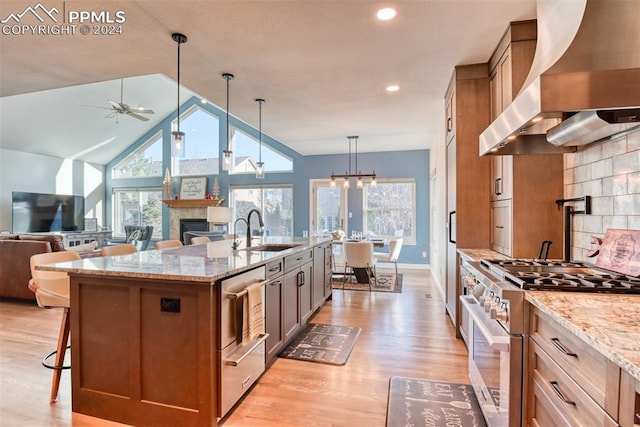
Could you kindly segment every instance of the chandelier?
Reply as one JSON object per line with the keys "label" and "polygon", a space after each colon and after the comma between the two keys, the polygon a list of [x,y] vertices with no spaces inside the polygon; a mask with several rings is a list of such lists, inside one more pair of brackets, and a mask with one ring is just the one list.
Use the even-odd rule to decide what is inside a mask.
{"label": "chandelier", "polygon": [[[331,178],[330,187],[335,189],[336,183],[336,179],[344,179],[343,186],[347,190],[350,186],[350,178],[356,178],[356,187],[361,190],[364,186],[365,179],[370,179],[370,185],[375,186],[376,184],[376,176],[375,172],[368,174],[367,173],[363,174],[358,169],[358,151],[357,147],[358,141],[358,136],[348,136],[349,146],[348,171],[343,174],[338,174],[332,173]],[[351,166],[352,164],[351,147],[353,141],[355,144],[355,166],[354,170],[358,173],[351,173]]]}

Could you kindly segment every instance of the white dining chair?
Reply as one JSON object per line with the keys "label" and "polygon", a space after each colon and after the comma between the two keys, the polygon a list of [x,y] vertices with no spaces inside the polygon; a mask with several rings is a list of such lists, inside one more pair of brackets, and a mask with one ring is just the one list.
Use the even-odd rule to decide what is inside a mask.
{"label": "white dining chair", "polygon": [[366,241],[360,241],[358,242],[344,242],[344,247],[345,265],[343,281],[343,289],[346,282],[347,273],[347,269],[350,268],[353,270],[355,276],[355,268],[360,268],[365,270],[368,278],[369,290],[372,288],[372,282],[375,282],[376,278],[376,274],[375,269],[376,259],[373,254],[373,243]]}
{"label": "white dining chair", "polygon": [[393,263],[395,266],[396,281],[398,273],[397,265],[397,261],[399,257],[403,244],[403,238],[394,238],[389,241],[389,252],[374,252],[374,256],[375,256],[378,262],[382,262]]}

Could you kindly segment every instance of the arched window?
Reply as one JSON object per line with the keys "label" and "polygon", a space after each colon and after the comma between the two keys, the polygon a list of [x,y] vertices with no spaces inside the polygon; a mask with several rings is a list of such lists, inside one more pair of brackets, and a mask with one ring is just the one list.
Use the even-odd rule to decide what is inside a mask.
{"label": "arched window", "polygon": [[[255,174],[256,170],[256,164],[259,160],[260,152],[258,139],[235,127],[232,130],[232,148],[233,154],[231,174]],[[262,160],[265,164],[265,172],[293,172],[293,160],[264,143],[263,137],[262,152]]]}
{"label": "arched window", "polygon": [[112,178],[138,178],[157,177],[163,175],[162,166],[162,132],[158,132],[146,142],[112,168]]}

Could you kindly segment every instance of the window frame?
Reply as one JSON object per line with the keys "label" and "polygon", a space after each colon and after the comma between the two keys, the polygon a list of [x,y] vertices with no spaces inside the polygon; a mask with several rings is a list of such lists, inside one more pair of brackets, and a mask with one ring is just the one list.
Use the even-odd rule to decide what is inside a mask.
{"label": "window frame", "polygon": [[[404,244],[411,245],[417,244],[417,232],[416,228],[417,222],[417,201],[416,197],[417,189],[416,180],[413,178],[391,178],[381,179],[377,178],[377,186],[388,184],[410,184],[412,188],[411,195],[411,224],[412,234],[409,236],[403,236],[404,240]],[[362,196],[362,224],[363,232],[368,232],[368,213],[372,211],[378,211],[383,209],[369,209],[367,206],[367,192],[371,185],[370,183],[365,183]],[[387,239],[392,239],[399,236],[385,236],[378,236]],[[410,208],[406,208],[404,209],[394,209],[397,210],[406,210]],[[386,211],[391,209],[385,208]]]}
{"label": "window frame", "polygon": [[[255,175],[255,169],[251,171],[235,171],[235,157],[237,152],[236,147],[237,143],[235,137],[237,131],[245,137],[251,140],[259,148],[259,139],[255,137],[245,130],[238,126],[230,125],[231,130],[230,135],[230,149],[232,152],[232,166],[229,171],[229,175],[234,175],[238,176],[247,175]],[[291,169],[269,169],[269,162],[265,162],[265,173],[293,173],[293,159],[289,156],[276,149],[275,147],[265,143],[263,134],[262,150],[268,150],[291,162]],[[259,159],[256,154],[255,160],[250,154],[249,159],[255,166],[255,162]]]}
{"label": "window frame", "polygon": [[[258,190],[262,192],[265,190],[278,189],[290,189],[291,193],[291,201],[292,205],[291,212],[291,221],[290,225],[291,229],[291,237],[294,237],[295,215],[293,211],[295,188],[293,183],[288,184],[284,183],[283,184],[247,185],[229,185],[229,205],[232,210],[232,218],[238,219],[238,215],[235,208],[236,202],[234,195],[234,190]],[[260,212],[265,218],[264,211],[264,193],[261,194],[262,205],[260,208]],[[230,233],[236,233],[235,226],[235,222],[229,230]]]}
{"label": "window frame", "polygon": [[[209,116],[213,119],[217,121],[218,131],[212,133],[212,138],[217,138],[217,149],[213,151],[214,158],[216,167],[211,171],[202,171],[186,174],[182,173],[177,169],[180,169],[178,165],[181,159],[171,156],[171,174],[175,177],[190,177],[206,175],[214,176],[219,175],[221,171],[220,162],[220,149],[222,142],[220,139],[220,130],[222,121],[221,117],[205,108],[201,107],[200,105],[194,104],[185,111],[180,114],[180,120],[182,129],[184,129],[185,121],[192,115],[199,111]],[[173,131],[177,129],[177,117],[170,121],[170,129]],[[186,135],[186,144],[189,144],[189,133],[185,131]],[[171,147],[169,149],[171,153]]]}
{"label": "window frame", "polygon": [[145,142],[140,145],[111,168],[111,179],[116,180],[135,179],[133,180],[163,177],[163,170],[162,166],[159,175],[137,176],[116,176],[116,170],[122,165],[129,162],[138,154],[145,151],[149,147],[159,142],[161,146],[161,161],[164,154],[163,139],[163,129],[160,129],[146,140]]}
{"label": "window frame", "polygon": [[[160,224],[162,227],[164,218],[162,212],[163,207],[162,204],[163,187],[151,186],[149,187],[114,187],[112,190],[111,200],[112,210],[112,236],[115,238],[125,238],[124,224],[122,230],[119,230],[119,226],[115,224],[120,222],[120,215],[117,211],[118,205],[117,200],[117,193],[133,192],[137,192],[138,194],[146,192],[160,192],[160,211],[161,215],[160,220]],[[162,228],[156,227],[155,224],[152,236],[153,239],[162,239]],[[138,206],[140,209],[140,197],[138,197]],[[141,225],[153,225],[151,224],[146,224],[142,223]]]}

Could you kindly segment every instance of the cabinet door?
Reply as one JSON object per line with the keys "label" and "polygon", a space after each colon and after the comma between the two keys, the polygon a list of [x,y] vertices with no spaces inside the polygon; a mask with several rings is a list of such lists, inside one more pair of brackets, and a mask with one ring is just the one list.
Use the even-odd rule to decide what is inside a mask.
{"label": "cabinet door", "polygon": [[282,275],[271,280],[266,286],[265,293],[265,330],[269,335],[266,341],[265,363],[268,365],[277,355],[284,343],[283,318],[283,301],[284,297],[283,292],[284,288]]}
{"label": "cabinet door", "polygon": [[509,47],[505,52],[499,63],[500,86],[501,104],[501,111],[504,111],[509,106],[512,101],[512,71],[511,52]]}
{"label": "cabinet door", "polygon": [[283,305],[282,310],[284,339],[287,343],[291,337],[293,337],[298,330],[300,325],[299,309],[298,302],[298,286],[299,270],[296,269],[285,274],[283,278]]}
{"label": "cabinet door", "polygon": [[313,272],[312,263],[310,262],[303,265],[300,269],[300,273],[298,285],[298,295],[300,318],[301,325],[305,324],[311,316],[314,310],[312,298]]}
{"label": "cabinet door", "polygon": [[326,245],[322,245],[320,246],[314,247],[313,260],[313,270],[312,291],[312,306],[314,310],[322,305],[325,298],[325,251]]}
{"label": "cabinet door", "polygon": [[511,210],[511,201],[509,200],[492,202],[491,209],[491,249],[511,257],[511,219],[512,215]]}
{"label": "cabinet door", "polygon": [[499,69],[497,67],[492,73],[490,77],[489,83],[490,87],[490,105],[491,119],[492,121],[496,119],[502,111],[502,102],[501,85],[499,73]]}
{"label": "cabinet door", "polygon": [[445,123],[446,139],[447,143],[455,134],[455,130],[456,126],[455,120],[456,108],[455,103],[456,99],[455,90],[452,90],[448,95],[445,100]]}
{"label": "cabinet door", "polygon": [[491,181],[492,187],[491,200],[504,200],[512,198],[513,178],[513,156],[492,156],[491,175]]}
{"label": "cabinet door", "polygon": [[324,300],[328,299],[332,294],[332,245],[328,243],[325,247],[324,256],[325,264],[324,271],[325,273],[323,281],[324,285]]}

